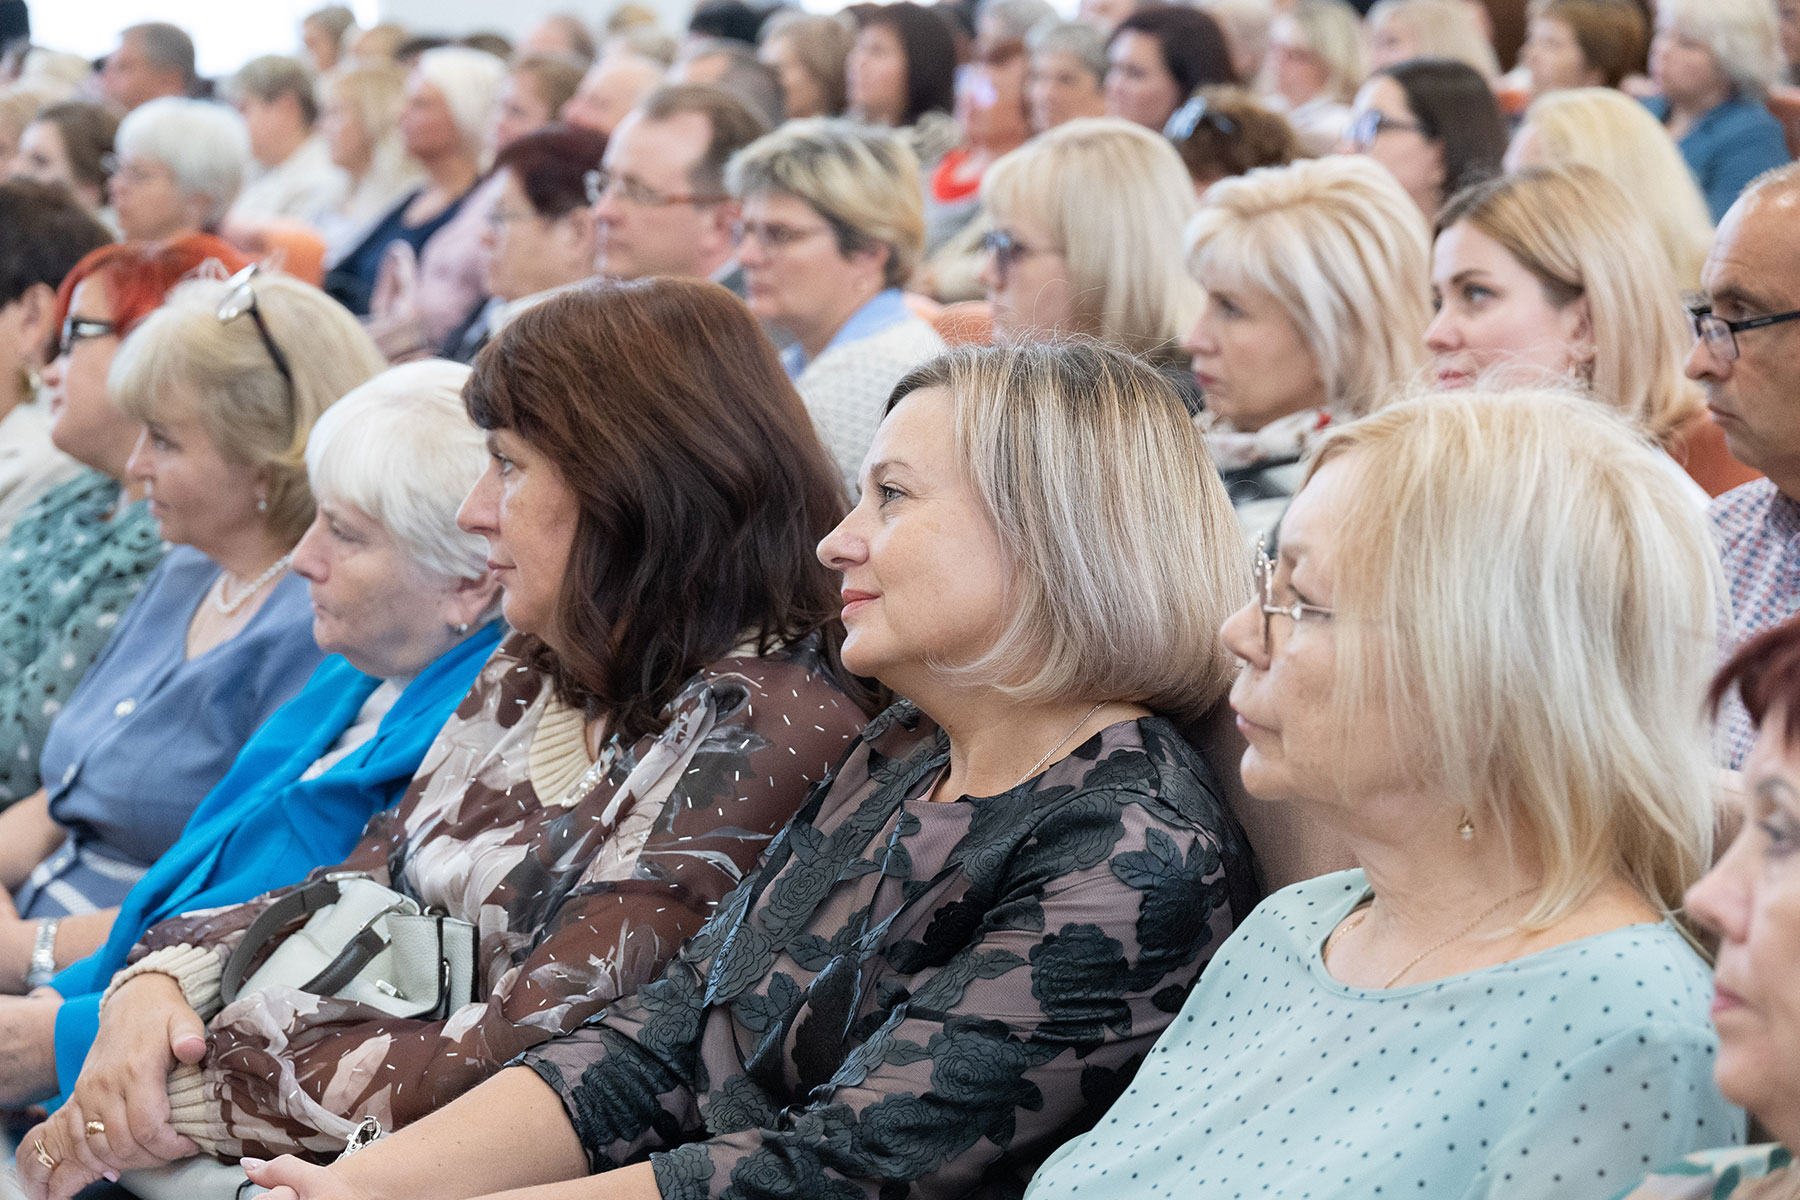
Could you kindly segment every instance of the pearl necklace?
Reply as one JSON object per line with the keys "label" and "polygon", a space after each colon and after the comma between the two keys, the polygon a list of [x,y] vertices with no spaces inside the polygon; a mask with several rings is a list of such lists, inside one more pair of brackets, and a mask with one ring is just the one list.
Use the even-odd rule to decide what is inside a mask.
{"label": "pearl necklace", "polygon": [[221,572],[213,598],[214,607],[224,616],[234,615],[245,603],[273,579],[290,567],[293,555],[291,551],[277,560],[259,576],[248,584],[243,592],[234,599],[226,599],[229,588],[227,580],[232,577],[230,572]]}

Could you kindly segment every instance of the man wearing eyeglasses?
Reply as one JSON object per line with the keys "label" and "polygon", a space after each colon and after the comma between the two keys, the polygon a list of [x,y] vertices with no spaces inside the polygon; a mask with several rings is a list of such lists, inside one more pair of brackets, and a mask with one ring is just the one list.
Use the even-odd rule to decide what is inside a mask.
{"label": "man wearing eyeglasses", "polygon": [[740,206],[726,192],[723,176],[726,160],[768,130],[765,121],[736,96],[711,85],[675,85],[659,88],[621,122],[609,141],[600,170],[589,175],[589,194],[598,231],[597,271],[618,280],[664,275],[715,280],[743,297],[743,272],[736,266],[734,232]]}
{"label": "man wearing eyeglasses", "polygon": [[[1735,625],[1730,648],[1800,613],[1800,235],[1800,164],[1789,164],[1754,181],[1722,219],[1702,275],[1705,294],[1688,302],[1696,339],[1685,368],[1688,375],[1706,386],[1709,408],[1722,429],[1733,457],[1766,475],[1717,498],[1710,509],[1729,586]],[[1734,696],[1721,709],[1720,723],[1729,767],[1740,768],[1754,738],[1748,715]]]}

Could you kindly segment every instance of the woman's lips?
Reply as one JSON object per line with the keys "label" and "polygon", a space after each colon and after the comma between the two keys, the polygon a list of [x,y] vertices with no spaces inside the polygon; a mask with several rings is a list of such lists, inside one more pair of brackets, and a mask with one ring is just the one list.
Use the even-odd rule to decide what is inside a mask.
{"label": "woman's lips", "polygon": [[849,589],[844,589],[840,594],[842,604],[841,617],[846,618],[854,611],[877,598],[878,594]]}
{"label": "woman's lips", "polygon": [[1715,993],[1710,1012],[1715,1018],[1722,1013],[1743,1007],[1744,1003],[1741,997],[1715,982]]}

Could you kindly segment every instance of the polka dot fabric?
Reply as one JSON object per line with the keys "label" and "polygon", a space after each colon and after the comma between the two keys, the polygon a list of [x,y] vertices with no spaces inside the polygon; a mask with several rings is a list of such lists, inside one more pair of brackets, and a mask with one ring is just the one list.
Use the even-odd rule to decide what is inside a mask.
{"label": "polka dot fabric", "polygon": [[1347,987],[1329,976],[1320,954],[1325,937],[1368,893],[1363,872],[1350,870],[1294,885],[1267,899],[1222,948],[1128,1090],[1089,1133],[1061,1148],[1034,1177],[1027,1200],[1112,1200],[1116,1196],[1237,1198],[1609,1196],[1667,1160],[1694,1150],[1742,1142],[1743,1116],[1719,1096],[1710,1077],[1716,1043],[1709,1021],[1711,973],[1671,925],[1637,925],[1565,944],[1516,961],[1440,980],[1380,991]]}

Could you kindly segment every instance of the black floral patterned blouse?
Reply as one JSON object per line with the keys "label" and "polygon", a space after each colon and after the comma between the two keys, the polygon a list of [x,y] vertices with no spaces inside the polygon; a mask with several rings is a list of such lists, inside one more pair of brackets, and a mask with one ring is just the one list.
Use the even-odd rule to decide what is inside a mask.
{"label": "black floral patterned blouse", "polygon": [[572,1032],[519,1058],[559,1093],[595,1173],[649,1157],[663,1198],[1003,1196],[1017,1194],[1043,1157],[1103,1114],[1182,1003],[1205,962],[1257,900],[1252,855],[1209,766],[1158,716],[1106,728],[1046,772],[999,795],[940,804],[924,798],[948,760],[947,739],[904,702],[876,719],[847,758],[659,979]]}

